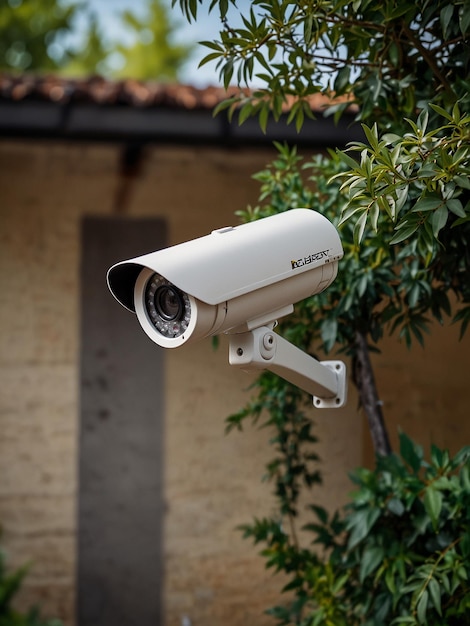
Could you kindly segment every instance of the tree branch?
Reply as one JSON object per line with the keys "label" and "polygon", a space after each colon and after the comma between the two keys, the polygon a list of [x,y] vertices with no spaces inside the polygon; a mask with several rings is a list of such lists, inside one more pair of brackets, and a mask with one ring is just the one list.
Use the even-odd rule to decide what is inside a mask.
{"label": "tree branch", "polygon": [[428,50],[424,47],[420,40],[408,25],[404,21],[402,25],[403,30],[411,43],[418,49],[426,63],[447,93],[453,94],[452,88],[436,63],[435,60]]}
{"label": "tree branch", "polygon": [[387,431],[385,425],[376,386],[375,379],[369,355],[366,334],[357,330],[355,337],[356,351],[355,363],[353,375],[355,383],[358,389],[360,400],[368,419],[370,431],[373,443],[374,449],[377,455],[388,456],[392,452]]}

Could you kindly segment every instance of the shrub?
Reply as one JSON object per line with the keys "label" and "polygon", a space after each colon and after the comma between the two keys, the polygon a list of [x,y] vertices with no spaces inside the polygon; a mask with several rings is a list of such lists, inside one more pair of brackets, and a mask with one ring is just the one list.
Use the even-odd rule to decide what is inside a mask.
{"label": "shrub", "polygon": [[470,624],[470,447],[463,448],[452,459],[446,451],[432,445],[429,460],[425,460],[422,449],[403,433],[400,437],[400,454],[378,456],[375,470],[359,469],[351,475],[357,488],[345,510],[330,515],[322,508],[313,504],[310,508],[316,519],[303,528],[313,534],[312,545],[315,549],[298,547],[274,520],[258,520],[243,528],[246,536],[265,544],[264,555],[270,568],[286,572],[290,579],[284,590],[294,592],[294,599],[284,606],[277,606],[269,611],[281,625],[296,624],[303,626],[378,626],[386,623],[392,626],[464,626]]}

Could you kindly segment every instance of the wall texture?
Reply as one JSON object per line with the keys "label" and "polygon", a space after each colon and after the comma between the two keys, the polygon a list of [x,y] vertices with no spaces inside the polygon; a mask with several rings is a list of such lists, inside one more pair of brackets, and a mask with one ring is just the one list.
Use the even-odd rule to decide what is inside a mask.
{"label": "wall texture", "polygon": [[[157,216],[167,219],[171,244],[208,233],[215,228],[235,223],[234,211],[256,201],[259,185],[249,177],[273,157],[271,150],[224,149],[157,146],[147,148],[135,164],[125,164],[120,146],[16,141],[0,143],[0,390],[0,519],[3,529],[2,543],[13,567],[30,561],[31,569],[21,596],[21,604],[40,603],[45,613],[61,617],[67,626],[74,625],[76,565],[76,516],[78,440],[80,224],[84,215]],[[239,524],[273,510],[273,501],[261,478],[268,455],[268,431],[249,428],[242,434],[224,435],[224,417],[239,408],[248,398],[249,375],[229,369],[226,343],[224,339],[215,352],[209,340],[165,354],[165,406],[164,477],[166,509],[164,539],[165,567],[165,625],[179,626],[186,615],[194,626],[237,626],[270,624],[261,611],[279,596],[280,581],[265,571],[253,547],[234,529]],[[378,379],[392,431],[399,425],[425,443],[430,438],[455,448],[469,440],[470,428],[465,413],[465,394],[468,383],[468,342],[459,345],[453,330],[438,330],[427,348],[409,353],[394,339],[387,340],[383,356],[377,357]],[[334,412],[312,412],[320,442],[318,451],[323,460],[324,486],[315,493],[316,501],[333,509],[344,502],[350,489],[347,471],[370,458],[370,446],[353,392],[347,408]],[[116,315],[126,315],[116,304]]]}

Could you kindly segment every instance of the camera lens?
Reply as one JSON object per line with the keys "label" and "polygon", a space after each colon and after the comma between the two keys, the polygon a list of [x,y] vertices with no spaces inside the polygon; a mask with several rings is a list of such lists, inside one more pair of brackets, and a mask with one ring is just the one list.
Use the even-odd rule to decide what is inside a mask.
{"label": "camera lens", "polygon": [[181,293],[173,287],[166,285],[164,285],[157,288],[154,298],[156,312],[164,319],[169,321],[182,319],[184,312],[184,302]]}
{"label": "camera lens", "polygon": [[177,288],[171,283],[159,274],[153,274],[148,281],[145,291],[144,301],[148,317],[160,334],[168,338],[174,338],[179,337],[184,334],[187,329],[191,319],[191,303],[188,295]]}

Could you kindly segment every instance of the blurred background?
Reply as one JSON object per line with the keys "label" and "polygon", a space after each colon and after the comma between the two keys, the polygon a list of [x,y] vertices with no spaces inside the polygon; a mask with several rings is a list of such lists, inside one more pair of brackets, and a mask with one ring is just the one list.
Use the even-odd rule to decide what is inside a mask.
{"label": "blurred background", "polygon": [[172,9],[170,0],[84,0],[77,2],[70,0],[39,0],[35,3],[22,0],[6,0],[0,8],[1,39],[0,46],[0,61],[3,71],[51,71],[62,76],[77,77],[98,74],[110,79],[123,78],[177,80],[199,86],[217,83],[217,75],[212,66],[197,67],[204,51],[196,43],[217,32],[218,24],[217,14],[202,11],[196,23],[188,24],[177,7]]}

